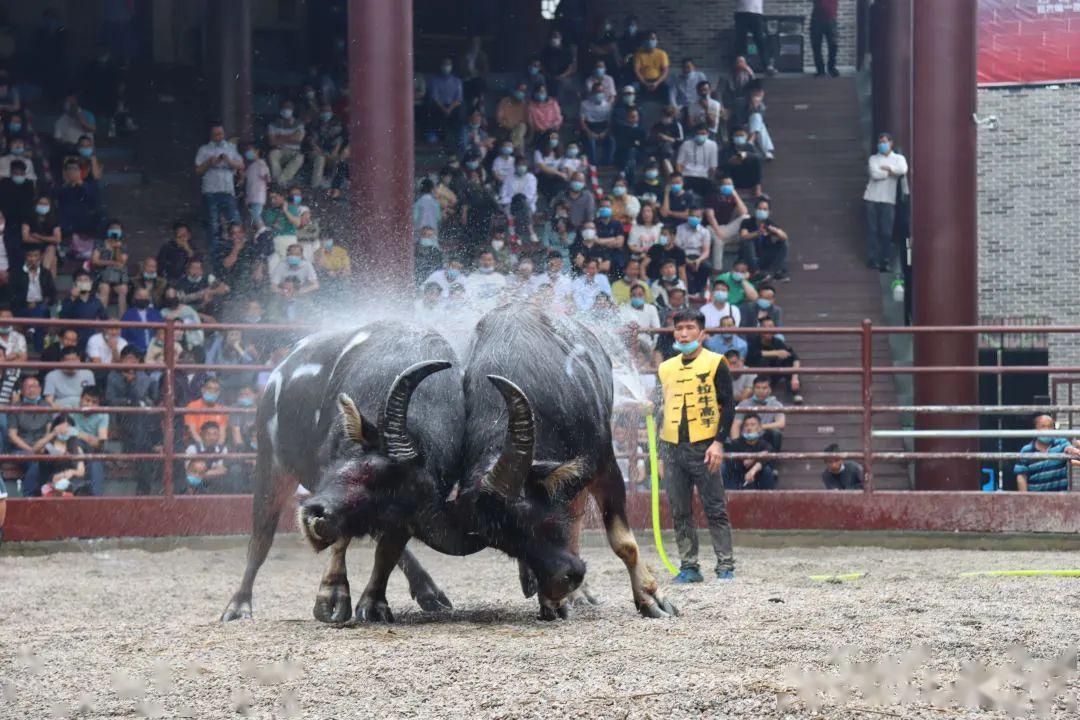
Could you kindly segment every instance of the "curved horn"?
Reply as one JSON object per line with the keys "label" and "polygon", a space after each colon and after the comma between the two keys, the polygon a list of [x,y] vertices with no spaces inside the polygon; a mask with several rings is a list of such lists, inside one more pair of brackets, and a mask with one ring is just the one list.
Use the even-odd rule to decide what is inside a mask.
{"label": "curved horn", "polygon": [[346,393],[340,393],[337,400],[340,414],[343,421],[344,429],[346,437],[351,441],[362,445],[371,438],[365,438],[363,430],[363,419],[354,402]]}
{"label": "curved horn", "polygon": [[535,439],[535,428],[533,412],[529,400],[518,386],[504,377],[488,374],[488,379],[502,395],[506,403],[509,417],[506,437],[502,453],[490,470],[484,481],[486,487],[508,499],[514,499],[518,497],[532,464]]}
{"label": "curved horn", "polygon": [[451,363],[444,361],[426,361],[412,365],[396,377],[390,388],[379,423],[379,430],[385,454],[392,460],[399,462],[410,462],[419,458],[419,452],[407,432],[407,419],[409,403],[412,395],[419,383],[432,374],[451,367]]}

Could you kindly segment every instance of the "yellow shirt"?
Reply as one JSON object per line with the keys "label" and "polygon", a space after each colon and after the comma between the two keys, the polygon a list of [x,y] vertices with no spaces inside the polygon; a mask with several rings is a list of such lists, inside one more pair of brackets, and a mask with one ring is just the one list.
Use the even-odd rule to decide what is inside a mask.
{"label": "yellow shirt", "polygon": [[660,436],[662,440],[674,444],[679,443],[679,431],[684,405],[686,409],[687,426],[690,442],[697,442],[715,439],[723,419],[723,413],[714,379],[718,367],[726,362],[724,356],[703,348],[692,362],[685,364],[681,356],[676,356],[663,362],[658,369],[658,378],[662,386],[664,400],[663,419]]}
{"label": "yellow shirt", "polygon": [[342,247],[338,245],[334,245],[329,251],[323,249],[323,258],[321,267],[328,271],[333,272],[344,271],[348,272],[351,268],[351,262],[347,251]]}
{"label": "yellow shirt", "polygon": [[658,79],[669,65],[668,53],[658,48],[650,50],[640,49],[634,53],[634,67],[639,76],[646,80],[651,81]]}
{"label": "yellow shirt", "polygon": [[[616,304],[620,305],[629,303],[632,284],[625,279],[621,279],[611,283],[612,291],[612,298]],[[649,304],[653,304],[654,300],[651,290],[646,282],[639,280],[632,283],[642,286],[645,292],[645,301]]]}

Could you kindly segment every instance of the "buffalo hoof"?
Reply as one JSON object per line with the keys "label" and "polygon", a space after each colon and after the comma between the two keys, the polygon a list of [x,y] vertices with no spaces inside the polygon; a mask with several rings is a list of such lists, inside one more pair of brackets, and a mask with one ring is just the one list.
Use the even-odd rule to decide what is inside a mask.
{"label": "buffalo hoof", "polygon": [[355,619],[360,622],[375,623],[394,623],[393,613],[385,599],[378,599],[370,597],[362,597],[356,606],[355,613]]}
{"label": "buffalo hoof", "polygon": [[414,598],[421,609],[427,612],[445,612],[452,611],[453,607],[451,601],[437,586],[417,594]]}
{"label": "buffalo hoof", "polygon": [[568,597],[568,602],[574,606],[591,605],[600,605],[599,599],[594,595],[586,582],[583,582],[577,589],[570,593]]}
{"label": "buffalo hoof", "polygon": [[557,619],[568,619],[570,615],[570,611],[568,603],[564,602],[555,607],[541,601],[538,619],[542,621],[554,621]]}
{"label": "buffalo hoof", "polygon": [[529,598],[537,594],[538,590],[538,582],[535,573],[523,561],[519,561],[519,578],[522,591],[525,597]]}
{"label": "buffalo hoof", "polygon": [[675,617],[679,615],[679,611],[675,605],[661,595],[657,594],[652,596],[647,596],[643,602],[639,603],[638,610],[643,617],[655,619]]}
{"label": "buffalo hoof", "polygon": [[316,619],[322,622],[332,624],[340,624],[349,621],[352,616],[352,605],[348,582],[343,584],[321,586],[313,608],[313,614]]}
{"label": "buffalo hoof", "polygon": [[239,600],[233,599],[227,606],[221,616],[220,621],[224,623],[239,620],[252,620],[252,609],[250,600]]}

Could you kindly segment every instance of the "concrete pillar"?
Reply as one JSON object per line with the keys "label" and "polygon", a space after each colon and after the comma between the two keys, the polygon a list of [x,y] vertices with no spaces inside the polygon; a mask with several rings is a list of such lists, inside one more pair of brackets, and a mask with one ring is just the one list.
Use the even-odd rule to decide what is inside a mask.
{"label": "concrete pillar", "polygon": [[236,65],[237,75],[235,79],[236,113],[234,130],[243,141],[250,141],[254,140],[253,115],[253,82],[252,75],[253,61],[252,0],[231,0],[236,26]]}
{"label": "concrete pillar", "polygon": [[[914,320],[917,325],[977,325],[977,200],[976,127],[971,116],[976,111],[976,0],[912,0],[914,13],[913,38],[912,148],[911,154]],[[916,335],[914,361],[919,366],[977,366],[977,338],[974,334]],[[976,375],[951,373],[919,375],[915,377],[915,404],[975,404],[979,395]],[[929,460],[917,464],[916,488],[926,490],[979,490],[979,463],[969,460]],[[915,418],[917,429],[976,429],[975,416],[926,415]],[[973,439],[927,439],[916,443],[917,451],[973,451],[978,445]]]}
{"label": "concrete pillar", "polygon": [[347,238],[360,281],[371,287],[382,287],[389,291],[411,291],[413,266],[412,214],[414,163],[414,125],[411,88],[413,72],[412,1],[376,2],[369,0],[348,0],[348,22],[350,169],[350,207],[353,217],[352,236]]}
{"label": "concrete pillar", "polygon": [[[871,42],[874,130],[875,134],[884,131],[892,133],[899,149],[906,154],[910,154],[911,140],[912,24],[912,0],[876,0],[871,11]],[[876,145],[876,139],[870,142],[871,148]]]}

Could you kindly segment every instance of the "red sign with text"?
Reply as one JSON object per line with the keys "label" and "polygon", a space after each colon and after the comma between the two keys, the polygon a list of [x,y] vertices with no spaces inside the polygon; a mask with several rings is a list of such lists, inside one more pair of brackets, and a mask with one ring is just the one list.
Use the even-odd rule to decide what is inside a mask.
{"label": "red sign with text", "polygon": [[1027,84],[1080,81],[1080,0],[1053,2],[1045,0],[978,0],[978,82],[982,85]]}

